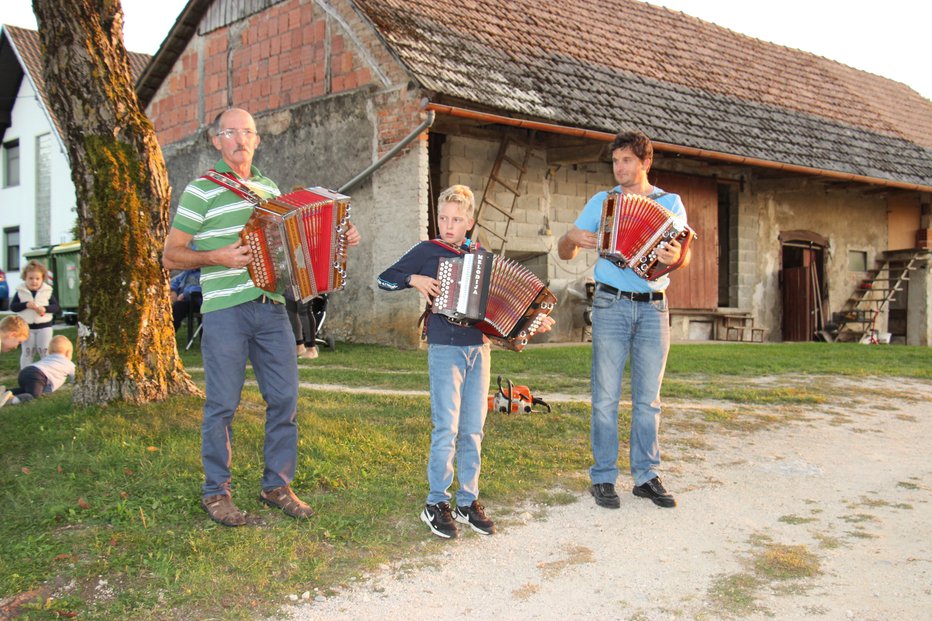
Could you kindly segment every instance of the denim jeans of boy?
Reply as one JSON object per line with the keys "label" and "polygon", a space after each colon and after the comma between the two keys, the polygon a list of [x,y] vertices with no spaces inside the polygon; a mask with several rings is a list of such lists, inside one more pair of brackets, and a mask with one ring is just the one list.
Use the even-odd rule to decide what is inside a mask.
{"label": "denim jeans of boy", "polygon": [[206,396],[202,426],[202,460],[205,473],[203,496],[230,493],[230,468],[232,456],[233,418],[241,398],[247,359],[251,362],[260,392],[266,403],[264,450],[265,466],[261,482],[262,490],[290,484],[294,477],[297,459],[297,400],[298,378],[294,338],[284,305],[249,302],[204,314],[201,347],[206,381],[205,392]]}
{"label": "denim jeans of boy", "polygon": [[590,470],[591,483],[615,483],[619,473],[617,464],[619,448],[618,415],[625,364],[630,360],[630,387],[632,406],[630,444],[630,466],[635,485],[640,485],[657,476],[655,469],[660,463],[658,433],[661,408],[660,392],[670,341],[667,299],[651,302],[635,302],[597,289],[593,300],[592,327],[593,354],[591,376],[592,394],[591,441],[594,463]]}
{"label": "denim jeans of boy", "polygon": [[488,344],[473,346],[459,346],[430,344],[428,348],[428,363],[432,422],[433,426],[427,472],[429,487],[427,505],[450,501],[451,496],[448,491],[453,482],[455,457],[459,488],[456,493],[456,505],[466,507],[478,498],[483,431],[487,410],[490,373],[490,348]]}

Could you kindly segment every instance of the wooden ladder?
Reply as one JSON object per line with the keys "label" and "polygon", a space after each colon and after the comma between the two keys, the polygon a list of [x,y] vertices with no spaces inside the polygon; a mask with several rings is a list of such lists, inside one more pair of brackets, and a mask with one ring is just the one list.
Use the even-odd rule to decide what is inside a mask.
{"label": "wooden ladder", "polygon": [[866,338],[873,338],[873,332],[876,319],[891,301],[895,299],[897,293],[905,290],[904,284],[909,280],[909,273],[917,269],[916,264],[932,255],[925,251],[913,251],[908,253],[896,252],[885,252],[878,262],[878,267],[868,272],[868,278],[864,279],[852,294],[841,311],[835,314],[835,319],[838,326],[836,341],[849,342],[859,342]]}
{"label": "wooden ladder", "polygon": [[[498,254],[504,254],[510,225],[514,218],[514,211],[517,200],[521,195],[521,184],[527,172],[527,167],[534,140],[535,132],[531,131],[525,142],[506,134],[500,145],[499,150],[483,192],[482,197],[477,206],[475,217],[475,225],[468,235],[473,240],[478,233],[477,228],[488,234],[489,242],[493,237],[498,243]],[[504,231],[497,233],[488,217],[488,207],[502,214],[505,219]],[[506,205],[495,202],[492,197],[503,190],[510,198]],[[517,155],[513,152],[518,149],[523,151]],[[492,243],[485,243],[492,250]]]}

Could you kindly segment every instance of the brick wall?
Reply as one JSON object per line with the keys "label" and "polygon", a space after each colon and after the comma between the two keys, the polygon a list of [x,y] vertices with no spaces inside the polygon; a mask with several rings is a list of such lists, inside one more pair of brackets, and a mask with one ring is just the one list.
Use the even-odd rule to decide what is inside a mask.
{"label": "brick wall", "polygon": [[376,105],[379,110],[379,152],[383,152],[418,123],[418,100],[406,91],[407,77],[378,39],[369,24],[356,13],[348,2],[335,2],[324,7],[312,0],[290,0],[203,35],[195,33],[173,69],[154,97],[148,111],[163,146],[186,140],[213,120],[218,113],[231,106],[241,107],[257,115],[368,87],[376,91]]}

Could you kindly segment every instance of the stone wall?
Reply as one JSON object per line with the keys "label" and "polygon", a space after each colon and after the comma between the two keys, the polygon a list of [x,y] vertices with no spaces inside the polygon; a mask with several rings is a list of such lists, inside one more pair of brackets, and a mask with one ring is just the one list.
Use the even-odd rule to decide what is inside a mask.
{"label": "stone wall", "polygon": [[[509,227],[506,253],[519,258],[523,264],[541,277],[560,300],[553,315],[557,323],[552,333],[535,338],[534,342],[582,341],[583,313],[586,305],[584,281],[590,277],[595,258],[594,252],[581,252],[577,258],[568,262],[558,258],[556,245],[559,237],[569,230],[585,203],[592,194],[609,186],[613,179],[609,163],[574,165],[552,165],[547,163],[546,148],[533,148],[528,159],[527,172],[518,191],[524,194],[515,201],[514,219]],[[497,140],[448,135],[443,148],[442,185],[465,184],[473,188],[477,203],[481,200],[501,143]],[[501,235],[504,231],[505,218],[501,213],[487,207],[479,217]],[[490,198],[498,205],[510,205],[514,195],[493,186]],[[483,233],[479,238],[497,252],[501,241]],[[511,147],[508,154],[514,158],[524,152],[520,147]],[[510,179],[512,171],[502,170],[502,176]]]}
{"label": "stone wall", "polygon": [[866,252],[869,269],[886,248],[887,226],[884,198],[854,191],[827,190],[815,181],[765,182],[761,181],[746,186],[739,199],[739,274],[738,299],[741,307],[751,310],[758,325],[767,329],[768,340],[782,340],[782,303],[779,276],[781,256],[780,233],[789,230],[810,230],[829,239],[829,247],[826,252],[826,277],[829,287],[829,299],[825,312],[826,320],[831,319],[831,312],[839,310],[865,276],[864,272],[853,272],[848,269],[848,251],[853,250]]}

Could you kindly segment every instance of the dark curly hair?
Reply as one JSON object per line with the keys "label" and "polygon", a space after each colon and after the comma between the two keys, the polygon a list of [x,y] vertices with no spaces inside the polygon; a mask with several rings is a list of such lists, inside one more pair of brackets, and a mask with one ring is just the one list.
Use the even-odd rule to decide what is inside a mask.
{"label": "dark curly hair", "polygon": [[611,152],[628,147],[630,147],[633,153],[641,160],[653,159],[653,149],[651,140],[643,132],[637,131],[618,132],[611,144]]}

